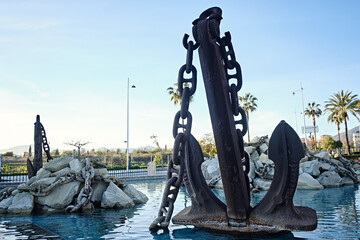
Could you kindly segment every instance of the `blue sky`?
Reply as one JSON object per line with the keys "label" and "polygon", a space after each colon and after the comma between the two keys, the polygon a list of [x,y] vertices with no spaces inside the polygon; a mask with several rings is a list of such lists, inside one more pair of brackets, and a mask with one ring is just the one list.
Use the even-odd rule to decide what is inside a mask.
{"label": "blue sky", "polygon": [[[146,1],[0,1],[0,149],[33,143],[33,124],[36,114],[40,114],[47,133],[51,148],[69,149],[63,142],[79,139],[91,141],[89,148],[105,147],[112,148],[126,148],[126,103],[127,77],[136,88],[130,90],[130,147],[153,145],[151,135],[156,134],[161,145],[173,148],[172,129],[173,118],[179,107],[170,102],[166,89],[177,81],[178,70],[184,64],[186,52],[181,43],[184,33],[191,33],[191,23],[203,10],[217,5],[223,9],[223,18],[220,28],[221,32],[230,31],[237,59],[242,67],[243,85],[239,95],[249,92],[258,98],[258,110],[250,114],[250,136],[270,134],[282,118],[300,132],[303,122],[300,90],[293,97],[292,92],[300,89],[302,83],[305,104],[314,101],[322,106],[331,95],[343,89],[359,95],[360,63],[360,1]],[[198,88],[190,108],[193,115],[193,134],[197,139],[212,131],[197,53],[194,54],[194,63],[198,70]],[[327,115],[317,119],[320,134],[336,135],[336,126],[326,122]],[[349,128],[360,125],[356,118],[350,117]],[[311,125],[311,119],[306,118],[306,125]]]}

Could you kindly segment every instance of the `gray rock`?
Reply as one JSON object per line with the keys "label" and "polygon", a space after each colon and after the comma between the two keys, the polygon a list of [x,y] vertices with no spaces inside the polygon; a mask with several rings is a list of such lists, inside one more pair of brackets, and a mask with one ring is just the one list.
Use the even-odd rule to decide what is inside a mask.
{"label": "gray rock", "polygon": [[34,198],[30,193],[26,192],[21,192],[23,193],[19,193],[13,197],[11,205],[8,207],[7,211],[8,213],[17,214],[27,214],[31,213],[34,207]]}
{"label": "gray rock", "polygon": [[258,143],[260,139],[258,136],[253,137],[250,141],[250,143]]}
{"label": "gray rock", "polygon": [[314,177],[316,177],[320,175],[320,171],[319,168],[321,164],[317,159],[315,160],[309,161],[301,163],[300,162],[300,166],[303,170],[303,172],[307,173]]}
{"label": "gray rock", "polygon": [[78,182],[74,181],[57,187],[48,195],[44,197],[36,197],[35,202],[48,207],[56,209],[57,208],[64,208],[70,204],[73,200],[74,196],[78,194],[79,190],[80,182]]}
{"label": "gray rock", "polygon": [[201,168],[202,171],[204,176],[205,180],[211,180],[211,179],[220,175],[219,163],[218,160],[214,159],[210,160],[207,160],[202,163]]}
{"label": "gray rock", "polygon": [[53,177],[61,176],[65,175],[71,171],[70,167],[66,167],[62,169],[51,174],[50,176]]}
{"label": "gray rock", "polygon": [[43,178],[38,180],[34,182],[29,186],[33,187],[37,187],[35,188],[41,187],[45,187],[53,183],[54,181],[55,183],[56,177],[49,177],[47,178]]}
{"label": "gray rock", "polygon": [[250,166],[249,172],[248,174],[249,178],[254,179],[255,177],[255,164],[254,162],[250,160],[249,162],[249,166]]}
{"label": "gray rock", "polygon": [[125,194],[131,198],[135,204],[139,204],[144,203],[148,201],[148,197],[144,194],[136,189],[130,184],[127,184],[122,190]]}
{"label": "gray rock", "polygon": [[321,150],[319,153],[315,153],[314,156],[321,158],[328,159],[326,160],[330,160],[330,156],[326,150]]}
{"label": "gray rock", "polygon": [[66,167],[69,167],[69,163],[74,159],[71,157],[59,157],[61,158],[56,158],[51,161],[44,164],[44,168],[49,171],[54,172],[56,172]]}
{"label": "gray rock", "polygon": [[345,176],[345,177],[342,178],[342,181],[343,185],[354,185],[354,181],[350,178]]}
{"label": "gray rock", "polygon": [[274,171],[275,173],[274,168],[271,167],[269,172],[264,176],[264,179],[272,180],[274,176]]}
{"label": "gray rock", "polygon": [[258,161],[254,161],[254,162],[256,169],[258,169],[264,167],[264,164],[262,162]]}
{"label": "gray rock", "polygon": [[4,199],[0,202],[0,213],[6,213],[8,208],[12,203],[13,196],[9,196],[11,197],[8,197]]}
{"label": "gray rock", "polygon": [[268,145],[265,143],[263,143],[263,144],[259,146],[259,150],[260,154],[265,153],[268,149]]}
{"label": "gray rock", "polygon": [[255,151],[255,147],[251,146],[247,146],[243,148],[245,149],[245,151],[250,155]]}
{"label": "gray rock", "polygon": [[319,166],[319,170],[322,171],[332,171],[336,168],[330,165],[330,164],[323,162],[321,162]]}
{"label": "gray rock", "polygon": [[85,166],[85,164],[81,162],[77,159],[73,159],[73,160],[69,162],[69,164],[71,171],[72,171],[76,173],[81,173],[82,170]]}
{"label": "gray rock", "polygon": [[14,196],[20,192],[18,189],[14,189],[16,190],[12,191],[11,195]]}
{"label": "gray rock", "polygon": [[50,176],[51,172],[46,170],[47,169],[42,168],[41,169],[40,168],[36,174],[36,180],[43,179],[41,178],[46,178]]}
{"label": "gray rock", "polygon": [[300,174],[298,180],[297,189],[304,190],[319,190],[324,188],[320,183],[309,174],[304,172],[305,173]]}
{"label": "gray rock", "polygon": [[110,182],[108,187],[104,193],[103,194],[101,205],[102,208],[117,208],[130,207],[134,205],[134,203],[130,197],[129,197],[119,188],[112,182]]}
{"label": "gray rock", "polygon": [[106,168],[96,168],[94,169],[94,173],[95,177],[97,175],[104,176],[109,175],[109,174]]}
{"label": "gray rock", "polygon": [[250,156],[251,160],[256,161],[260,160],[259,159],[259,154],[257,150],[254,150],[252,154]]}
{"label": "gray rock", "polygon": [[352,165],[354,166],[352,166],[354,170],[356,170],[360,169],[360,164],[356,163],[354,164]]}
{"label": "gray rock", "polygon": [[268,155],[267,155],[263,153],[262,153],[259,158],[259,161],[264,164],[270,164],[274,162],[268,158]]}
{"label": "gray rock", "polygon": [[325,187],[338,187],[342,185],[342,178],[335,172],[331,171],[327,171],[322,173],[321,173],[317,179],[319,182],[319,183]]}
{"label": "gray rock", "polygon": [[93,192],[91,199],[91,201],[97,204],[100,204],[102,199],[103,194],[106,190],[109,184],[110,183],[102,182],[96,182],[92,184]]}
{"label": "gray rock", "polygon": [[272,181],[260,178],[257,178],[253,179],[253,186],[256,188],[258,188],[262,190],[268,190],[270,187]]}
{"label": "gray rock", "polygon": [[223,185],[222,180],[221,178],[213,187],[219,189],[223,189]]}

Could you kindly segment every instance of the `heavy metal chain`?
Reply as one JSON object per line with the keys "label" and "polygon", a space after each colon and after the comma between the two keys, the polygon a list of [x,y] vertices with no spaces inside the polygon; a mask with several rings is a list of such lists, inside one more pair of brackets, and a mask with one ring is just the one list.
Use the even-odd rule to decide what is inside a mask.
{"label": "heavy metal chain", "polygon": [[47,156],[47,162],[52,159],[53,159],[53,158],[50,153],[50,149],[49,144],[48,144],[45,130],[44,126],[40,123],[42,134],[42,138],[43,148]]}
{"label": "heavy metal chain", "polygon": [[[174,145],[172,158],[169,163],[167,175],[168,180],[164,191],[162,200],[158,214],[158,216],[150,226],[150,230],[156,230],[168,227],[174,209],[174,205],[183,179],[185,168],[185,162],[189,156],[189,150],[188,141],[191,133],[192,121],[192,116],[189,110],[190,97],[195,93],[197,82],[197,71],[195,67],[192,63],[193,57],[193,51],[198,48],[199,44],[192,41],[188,41],[189,35],[185,34],[183,40],[183,46],[187,49],[186,62],[179,70],[178,79],[178,88],[181,98],[181,108],[176,114],[174,119],[173,128]],[[191,78],[185,78],[185,74],[191,74]],[[178,168],[174,166],[178,164]]]}
{"label": "heavy metal chain", "polygon": [[[231,36],[230,32],[226,32],[224,37],[220,38],[217,32],[213,30],[211,32],[214,38],[215,37],[217,41],[220,46],[220,50],[224,63],[224,67],[226,78],[229,84],[229,93],[232,111],[234,118],[240,114],[242,119],[238,120],[235,120],[235,125],[241,125],[243,130],[237,129],[237,133],[238,137],[240,151],[242,156],[244,157],[242,161],[245,167],[246,174],[248,174],[250,169],[249,157],[248,152],[244,151],[244,147],[243,136],[246,134],[248,126],[245,112],[239,104],[238,93],[242,86],[242,76],[240,64],[236,60],[235,54],[231,40]],[[235,70],[235,73],[229,74],[230,70]],[[230,82],[234,82],[235,79],[236,84]]]}

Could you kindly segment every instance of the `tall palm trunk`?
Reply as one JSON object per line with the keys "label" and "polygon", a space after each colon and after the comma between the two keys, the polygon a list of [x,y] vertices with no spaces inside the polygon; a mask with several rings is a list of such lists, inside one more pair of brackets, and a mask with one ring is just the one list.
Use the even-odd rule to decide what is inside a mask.
{"label": "tall palm trunk", "polygon": [[340,136],[340,128],[339,123],[336,123],[337,127],[338,135],[338,140],[341,141]]}
{"label": "tall palm trunk", "polygon": [[315,118],[313,115],[312,119],[314,132],[315,145],[317,145],[316,136],[316,125]]}
{"label": "tall palm trunk", "polygon": [[345,132],[346,144],[347,152],[350,156],[350,146],[348,136],[348,134],[347,121],[345,116],[344,121],[345,128]]}
{"label": "tall palm trunk", "polygon": [[249,123],[249,112],[247,111],[244,113],[246,114],[247,126],[248,141],[249,144],[250,142],[250,138]]}

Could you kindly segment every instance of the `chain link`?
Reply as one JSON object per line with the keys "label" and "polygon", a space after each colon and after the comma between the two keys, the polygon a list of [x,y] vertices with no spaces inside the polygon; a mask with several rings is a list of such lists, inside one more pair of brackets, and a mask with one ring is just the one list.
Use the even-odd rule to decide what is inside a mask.
{"label": "chain link", "polygon": [[[246,133],[248,128],[246,116],[245,111],[241,108],[239,104],[238,93],[242,87],[242,74],[240,64],[236,60],[235,54],[231,40],[231,36],[230,32],[226,32],[224,37],[220,38],[216,31],[211,31],[213,36],[219,44],[220,50],[224,63],[224,67],[226,78],[229,84],[229,92],[232,112],[234,116],[234,118],[240,114],[241,118],[240,120],[235,120],[235,125],[241,125],[243,130],[237,129],[238,141],[239,143],[240,153],[243,157],[242,161],[245,168],[244,170],[246,174],[249,173],[250,167],[250,159],[248,153],[244,150],[244,146],[243,137]],[[237,84],[229,82],[235,78]],[[235,69],[235,73],[231,74],[228,72]]]}
{"label": "chain link", "polygon": [[[169,163],[167,174],[167,178],[168,180],[163,195],[162,202],[159,209],[158,216],[149,227],[150,230],[156,231],[159,229],[167,228],[174,209],[174,201],[175,203],[183,179],[185,168],[185,162],[189,156],[188,141],[191,133],[192,121],[192,116],[189,110],[190,97],[195,93],[197,81],[197,69],[192,65],[193,55],[193,51],[198,48],[199,44],[197,42],[194,46],[193,40],[188,42],[189,35],[185,34],[183,40],[183,44],[186,50],[187,49],[186,62],[187,63],[180,68],[178,76],[178,88],[181,98],[181,108],[176,114],[174,119],[173,128],[174,145],[172,158]],[[191,78],[184,78],[184,73],[191,74]]]}

